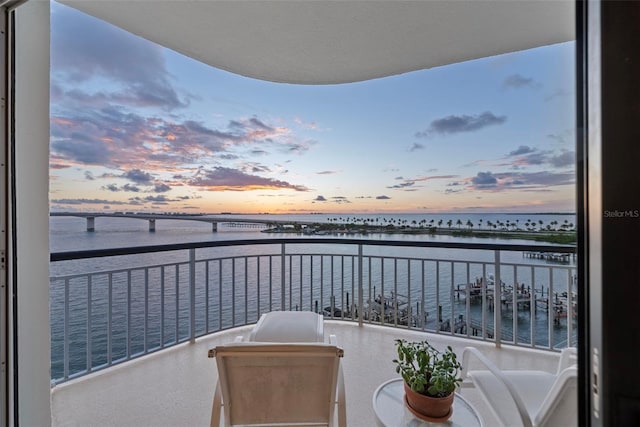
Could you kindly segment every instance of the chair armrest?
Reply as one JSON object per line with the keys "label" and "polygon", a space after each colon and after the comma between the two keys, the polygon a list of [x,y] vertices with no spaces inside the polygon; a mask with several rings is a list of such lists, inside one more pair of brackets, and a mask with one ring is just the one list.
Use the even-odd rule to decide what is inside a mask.
{"label": "chair armrest", "polygon": [[[536,425],[542,424],[551,411],[551,408],[559,402],[566,387],[571,386],[572,381],[574,387],[577,387],[577,366],[574,365],[567,368],[558,374],[551,388],[542,403],[536,416]],[[575,411],[577,411],[577,400],[575,403]],[[569,393],[576,393],[573,391],[569,391]]]}
{"label": "chair armrest", "polygon": [[[338,427],[346,427],[346,401],[345,392],[344,377],[341,362],[338,367],[337,389],[336,394],[336,398],[338,406]],[[336,346],[338,346],[337,336],[332,333],[329,337],[329,344]]]}
{"label": "chair armrest", "polygon": [[562,349],[556,375],[558,375],[567,368],[573,365],[577,364],[577,351],[575,347],[568,347],[563,349]]}
{"label": "chair armrest", "polygon": [[[468,367],[469,357],[473,355],[506,387],[516,406],[523,423],[524,427],[532,427],[532,423],[524,402],[513,384],[493,362],[492,362],[477,349],[473,347],[465,347],[462,356],[462,366],[463,364],[462,374],[463,380],[469,374]],[[473,379],[473,374],[470,375]]]}

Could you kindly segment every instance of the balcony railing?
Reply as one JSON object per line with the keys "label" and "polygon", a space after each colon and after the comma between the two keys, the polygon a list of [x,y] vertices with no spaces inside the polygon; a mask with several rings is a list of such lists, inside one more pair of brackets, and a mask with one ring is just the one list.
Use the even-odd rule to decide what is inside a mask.
{"label": "balcony railing", "polygon": [[51,254],[51,323],[52,383],[58,383],[208,334],[256,322],[262,313],[274,310],[308,310],[323,313],[328,318],[421,330],[507,344],[552,350],[576,343],[575,304],[577,294],[576,269],[571,257],[576,248],[570,246],[508,245],[342,239],[299,238],[207,242],[56,253]]}

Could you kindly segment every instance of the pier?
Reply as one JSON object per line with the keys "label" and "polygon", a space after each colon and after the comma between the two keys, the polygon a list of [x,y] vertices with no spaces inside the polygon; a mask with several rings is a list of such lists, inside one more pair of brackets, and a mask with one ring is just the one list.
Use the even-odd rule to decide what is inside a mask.
{"label": "pier", "polygon": [[523,253],[523,257],[528,258],[539,259],[544,260],[550,262],[565,263],[565,264],[569,263],[573,260],[575,260],[576,254],[562,253],[538,252],[532,251],[528,251]]}

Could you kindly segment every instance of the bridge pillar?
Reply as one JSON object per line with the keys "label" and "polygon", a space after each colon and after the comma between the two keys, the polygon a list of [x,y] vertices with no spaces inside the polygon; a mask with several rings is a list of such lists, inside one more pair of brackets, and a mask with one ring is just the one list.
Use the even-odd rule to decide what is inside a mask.
{"label": "bridge pillar", "polygon": [[217,229],[217,224],[216,222],[212,222],[212,232],[215,232],[219,231]]}
{"label": "bridge pillar", "polygon": [[156,229],[155,228],[156,220],[154,219],[150,219],[148,220],[149,224],[149,231],[151,232],[155,232]]}
{"label": "bridge pillar", "polygon": [[86,222],[87,226],[86,228],[87,232],[94,232],[95,230],[95,217],[86,217]]}

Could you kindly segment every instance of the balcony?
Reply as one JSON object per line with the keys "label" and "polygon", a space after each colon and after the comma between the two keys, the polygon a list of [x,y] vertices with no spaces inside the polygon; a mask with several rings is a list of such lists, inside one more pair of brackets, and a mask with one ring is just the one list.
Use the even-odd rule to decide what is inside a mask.
{"label": "balcony", "polygon": [[[194,343],[185,343],[52,387],[52,426],[82,425],[117,426],[207,426],[209,421],[213,393],[217,376],[214,360],[207,358],[207,350],[219,344],[231,342],[236,335],[248,336],[251,326],[233,329],[197,339]],[[497,350],[493,344],[444,335],[375,325],[365,325],[361,327],[354,323],[339,321],[326,321],[325,333],[336,334],[345,352],[343,363],[346,386],[348,427],[370,427],[376,425],[371,401],[375,388],[387,379],[398,377],[391,361],[394,357],[394,338],[427,339],[440,348],[451,344],[457,352],[469,344],[479,347],[502,368],[542,369],[554,372],[558,354],[553,352],[507,346]],[[478,410],[486,426],[500,426],[474,388],[462,388],[462,394]]]}
{"label": "balcony", "polygon": [[[203,243],[52,254],[51,301],[52,349],[52,403],[53,425],[208,425],[216,374],[215,362],[206,356],[209,348],[232,341],[236,335],[246,336],[261,313],[273,310],[310,310],[325,313],[325,334],[335,334],[346,353],[343,362],[347,392],[348,426],[375,426],[371,400],[375,387],[396,375],[393,363],[395,338],[428,339],[439,349],[451,344],[458,353],[468,344],[481,348],[502,368],[536,368],[554,372],[560,346],[575,345],[575,316],[573,309],[575,266],[524,255],[571,254],[572,247],[378,241],[316,238]],[[473,388],[461,391],[478,410],[487,426],[500,425]]]}

